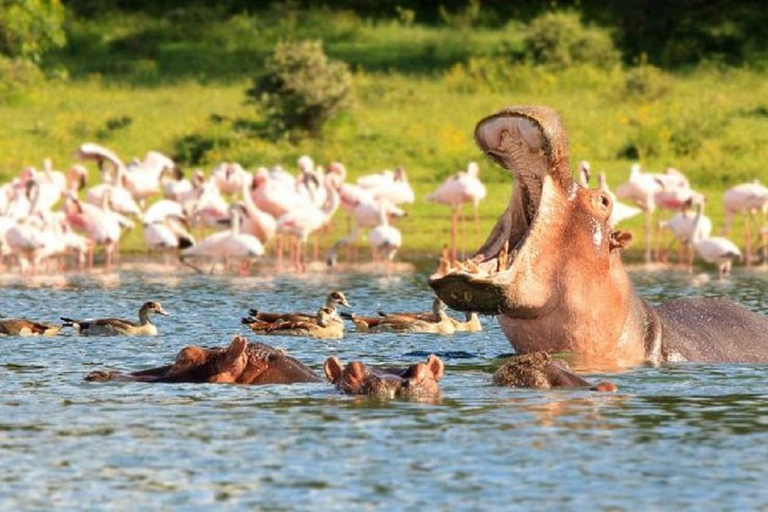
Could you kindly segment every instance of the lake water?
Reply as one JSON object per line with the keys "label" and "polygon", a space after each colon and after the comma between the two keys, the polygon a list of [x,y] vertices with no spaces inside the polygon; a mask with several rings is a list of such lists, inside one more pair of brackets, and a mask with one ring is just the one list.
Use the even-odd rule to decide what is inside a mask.
{"label": "lake water", "polygon": [[[224,345],[234,333],[248,332],[239,320],[253,305],[268,310],[315,310],[331,289],[343,289],[356,312],[429,309],[431,294],[423,273],[390,278],[356,274],[334,275],[229,277],[125,271],[103,275],[26,278],[7,276],[0,280],[3,314],[53,320],[61,316],[132,316],[144,300],[159,300],[174,316],[158,318],[160,336],[149,338],[85,338],[69,332],[54,338],[0,338],[0,510],[43,509],[254,509],[494,509],[646,510],[650,509],[739,510],[768,506],[768,373],[763,365],[679,365],[640,367],[616,374],[589,374],[588,380],[609,378],[619,386],[619,393],[515,390],[490,386],[491,374],[509,347],[493,318],[483,318],[485,332],[444,337],[432,335],[349,335],[341,341],[320,341],[297,338],[265,338],[321,372],[322,362],[333,353],[345,362],[356,358],[372,364],[410,363],[423,358],[408,354],[465,350],[473,358],[447,358],[441,399],[438,403],[386,402],[337,395],[326,383],[285,386],[177,385],[83,382],[83,377],[94,368],[141,369],[171,362],[180,348],[189,344]],[[639,291],[654,302],[680,296],[728,295],[763,313],[768,313],[766,272],[738,273],[724,283],[680,273],[632,271]]]}

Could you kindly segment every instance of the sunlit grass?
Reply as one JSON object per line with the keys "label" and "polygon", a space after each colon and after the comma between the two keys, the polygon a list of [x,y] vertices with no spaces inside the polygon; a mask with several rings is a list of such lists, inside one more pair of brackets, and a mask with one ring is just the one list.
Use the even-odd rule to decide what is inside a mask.
{"label": "sunlit grass", "polygon": [[[508,81],[489,83],[478,79],[461,64],[443,73],[355,72],[356,107],[326,126],[322,137],[293,143],[231,134],[228,125],[211,119],[259,121],[258,112],[245,102],[246,77],[227,82],[206,83],[190,78],[144,86],[97,77],[42,84],[15,101],[0,104],[0,176],[7,180],[26,165],[40,166],[44,157],[51,157],[60,169],[73,163],[72,152],[84,141],[96,141],[111,147],[127,160],[155,149],[173,155],[176,141],[185,135],[217,133],[231,143],[210,151],[203,167],[208,172],[218,160],[237,160],[249,167],[280,164],[292,171],[300,154],[311,154],[321,165],[336,160],[346,163],[351,178],[403,164],[417,193],[417,204],[407,207],[411,216],[397,223],[404,232],[405,251],[436,254],[448,239],[449,212],[445,206],[426,203],[422,198],[450,174],[465,168],[469,160],[478,160],[490,193],[481,207],[481,230],[467,229],[466,247],[476,248],[503,209],[510,192],[508,173],[490,164],[474,145],[472,134],[476,121],[506,105],[525,104],[547,105],[559,111],[569,132],[573,168],[582,158],[591,161],[593,171],[606,171],[611,188],[626,180],[633,159],[627,148],[639,150],[644,169],[658,173],[669,165],[684,171],[693,186],[708,195],[707,211],[718,229],[723,219],[721,192],[735,183],[759,179],[768,184],[768,83],[758,71],[705,69],[670,77],[671,85],[667,93],[650,101],[631,97],[624,89],[625,72],[619,69],[604,71],[589,67],[555,72],[523,65],[508,65]],[[376,31],[384,47],[397,29],[361,27],[360,31]],[[637,235],[635,249],[643,246],[641,217],[625,224]],[[128,250],[142,247],[139,230],[125,241]],[[330,239],[343,233],[344,220],[340,215]],[[435,37],[435,31],[413,31],[409,37]],[[125,127],[107,128],[114,119],[130,119]],[[99,178],[91,167],[91,184]],[[346,39],[339,37],[335,41],[339,49]],[[489,36],[484,33],[475,36],[485,41]],[[739,230],[732,236],[741,241]]]}

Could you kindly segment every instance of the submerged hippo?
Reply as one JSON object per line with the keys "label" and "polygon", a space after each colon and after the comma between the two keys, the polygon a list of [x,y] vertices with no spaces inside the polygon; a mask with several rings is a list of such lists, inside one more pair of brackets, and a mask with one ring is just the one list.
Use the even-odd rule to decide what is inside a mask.
{"label": "submerged hippo", "polygon": [[540,107],[511,107],[478,122],[474,139],[487,155],[513,173],[515,185],[511,200],[487,239],[470,261],[435,273],[429,281],[434,291],[453,309],[496,315],[508,340],[519,354],[536,351],[582,353],[630,365],[668,361],[728,362],[768,362],[768,319],[726,299],[677,299],[653,308],[637,294],[620,259],[620,251],[631,238],[625,231],[613,231],[607,222],[612,210],[612,199],[602,191],[584,188],[573,180],[569,163],[569,148],[561,122],[554,110]]}
{"label": "submerged hippo", "polygon": [[243,336],[235,336],[228,347],[208,348],[189,346],[182,349],[173,364],[142,371],[128,373],[104,371],[93,371],[84,379],[90,381],[104,381],[113,380],[126,381],[179,383],[185,382],[194,383],[278,384],[283,384],[303,382],[317,382],[321,380],[310,368],[282,351],[261,343],[250,343]]}
{"label": "submerged hippo", "polygon": [[538,351],[512,357],[499,367],[493,377],[493,385],[523,388],[548,389],[563,388],[586,388],[593,391],[613,392],[617,390],[616,386],[610,382],[601,382],[593,386],[588,382],[572,372],[568,364],[564,361],[556,359],[546,352]]}
{"label": "submerged hippo", "polygon": [[435,398],[439,396],[439,387],[438,383],[444,372],[444,365],[441,359],[434,355],[429,355],[425,363],[417,363],[404,369],[384,368],[372,368],[359,361],[350,362],[345,366],[334,356],[329,357],[324,364],[324,370],[327,378],[338,390],[346,394],[365,395],[380,398]]}

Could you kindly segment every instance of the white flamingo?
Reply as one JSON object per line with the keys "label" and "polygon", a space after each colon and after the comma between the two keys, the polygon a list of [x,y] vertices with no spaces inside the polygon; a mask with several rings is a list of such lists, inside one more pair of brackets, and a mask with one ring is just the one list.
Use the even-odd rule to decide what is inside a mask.
{"label": "white flamingo", "polygon": [[731,241],[723,237],[716,237],[702,238],[700,230],[702,221],[703,204],[699,202],[696,206],[696,214],[692,236],[692,244],[697,253],[704,261],[716,264],[718,269],[718,277],[721,279],[730,273],[731,266],[734,259],[741,259],[742,255],[738,247]]}
{"label": "white flamingo", "polygon": [[368,236],[369,242],[372,252],[372,258],[374,262],[379,261],[381,254],[386,260],[388,274],[389,273],[392,262],[396,253],[402,244],[402,239],[401,232],[395,227],[390,225],[388,221],[388,216],[385,205],[382,203],[380,207],[379,216],[379,225],[370,231]]}
{"label": "white flamingo", "polygon": [[212,261],[211,271],[212,273],[217,263],[228,264],[230,260],[239,260],[243,262],[242,272],[246,267],[254,259],[264,255],[264,248],[260,241],[254,236],[240,232],[240,228],[243,212],[240,206],[234,205],[229,208],[231,226],[229,230],[218,232],[208,236],[195,245],[181,251],[182,262],[192,258],[201,258]]}
{"label": "white flamingo", "polygon": [[[659,227],[662,229],[668,229],[672,232],[674,237],[668,248],[663,253],[667,253],[672,244],[678,239],[680,242],[679,262],[686,262],[689,270],[692,271],[693,259],[693,253],[691,245],[693,238],[693,231],[696,226],[696,221],[697,215],[686,208],[672,216],[669,220],[660,222]],[[711,219],[702,213],[699,220],[698,227],[698,239],[706,239],[710,238],[712,231],[712,224]],[[693,205],[700,203],[697,201],[692,203]]]}

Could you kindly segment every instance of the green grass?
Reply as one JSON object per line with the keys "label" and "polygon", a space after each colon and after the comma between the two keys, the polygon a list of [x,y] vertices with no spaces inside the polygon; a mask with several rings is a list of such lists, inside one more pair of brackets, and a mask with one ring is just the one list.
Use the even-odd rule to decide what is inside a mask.
{"label": "green grass", "polygon": [[[472,135],[476,121],[504,106],[518,104],[548,105],[559,111],[569,132],[572,166],[587,158],[595,171],[606,170],[611,188],[626,180],[630,165],[638,159],[649,172],[672,165],[688,175],[693,186],[709,196],[707,212],[718,227],[722,223],[721,193],[730,185],[758,178],[768,184],[768,83],[765,72],[736,69],[701,68],[684,74],[650,79],[660,92],[651,99],[637,98],[626,90],[627,70],[580,67],[557,72],[491,57],[503,48],[519,48],[520,36],[516,29],[471,31],[447,28],[406,27],[392,22],[375,24],[339,15],[332,16],[312,33],[302,20],[274,22],[248,17],[221,22],[202,21],[194,30],[182,23],[122,15],[95,23],[74,22],[72,45],[56,58],[71,70],[71,81],[52,80],[0,104],[0,178],[8,179],[26,165],[40,165],[44,157],[51,157],[60,169],[73,163],[72,152],[84,141],[96,141],[111,147],[127,160],[155,149],[173,155],[181,138],[192,135],[213,141],[215,147],[206,156],[205,171],[221,160],[237,160],[249,167],[278,164],[294,171],[296,159],[307,152],[321,164],[336,160],[346,163],[351,178],[399,165],[405,166],[419,199],[399,225],[404,232],[405,252],[436,254],[448,238],[449,213],[446,207],[424,202],[423,197],[449,175],[477,159],[490,194],[481,207],[481,233],[468,232],[466,246],[477,248],[510,197],[508,173],[490,164],[474,145]],[[258,112],[244,101],[250,74],[284,28],[286,35],[322,37],[330,54],[353,64],[356,106],[327,125],[321,138],[296,142],[263,140],[230,127],[261,122]],[[641,218],[626,224],[638,237],[635,248],[643,247]],[[139,233],[132,233],[125,243],[128,250],[141,247]],[[340,236],[345,221],[339,216],[332,237]],[[98,178],[92,167],[91,184]]]}

